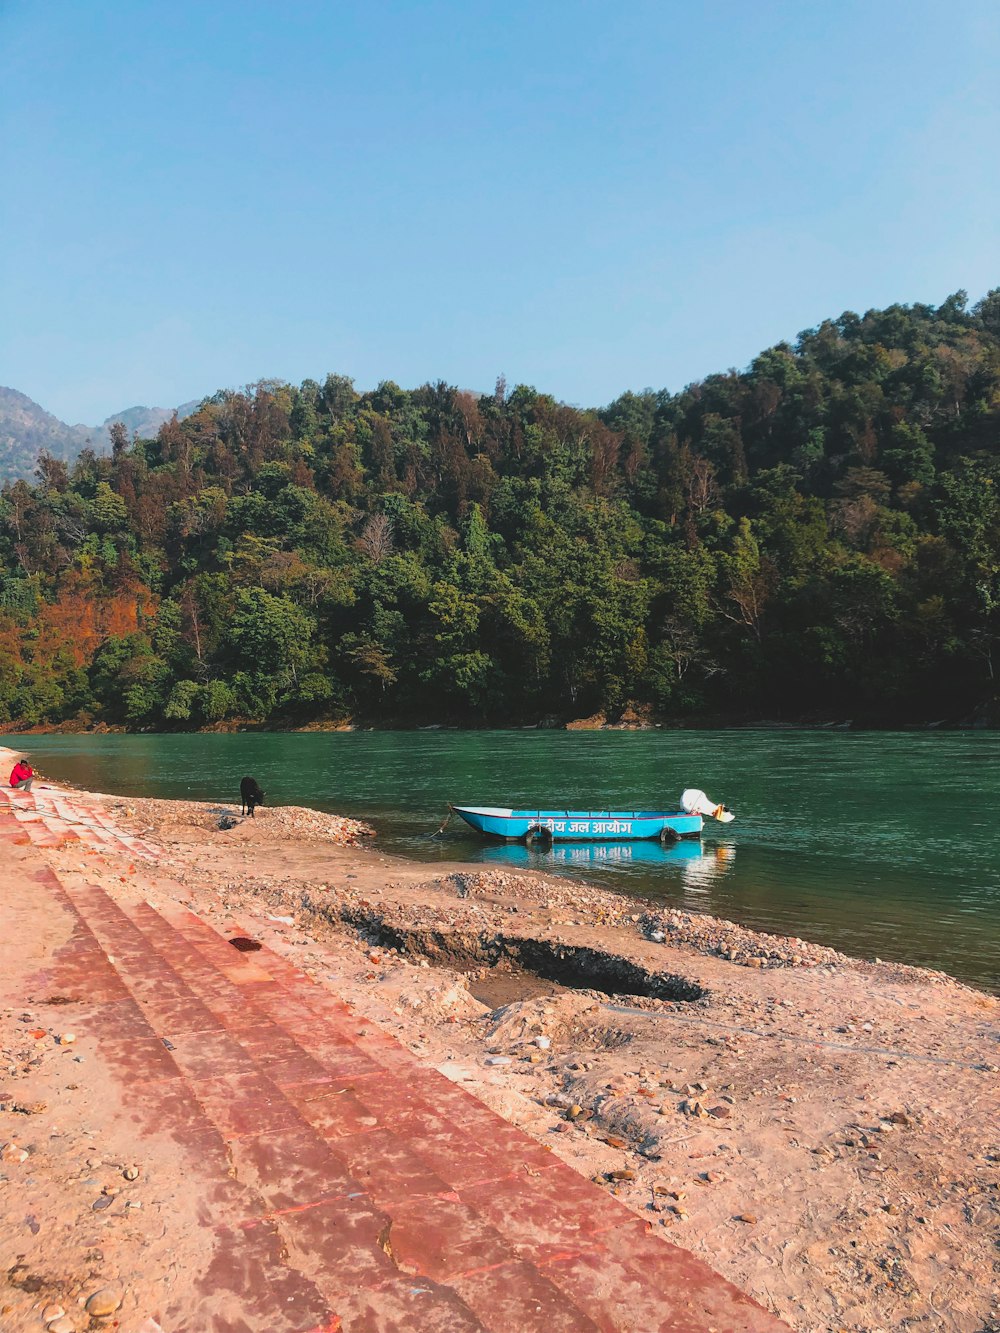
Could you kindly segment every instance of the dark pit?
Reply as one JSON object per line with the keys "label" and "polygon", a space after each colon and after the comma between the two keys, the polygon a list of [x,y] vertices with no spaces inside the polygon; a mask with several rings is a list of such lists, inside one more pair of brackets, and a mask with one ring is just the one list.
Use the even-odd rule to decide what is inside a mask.
{"label": "dark pit", "polygon": [[613,996],[638,996],[668,1001],[697,1001],[707,994],[700,985],[676,974],[653,972],[621,956],[598,949],[492,932],[476,933],[396,926],[364,913],[351,913],[346,916],[371,942],[415,958],[424,958],[433,965],[476,975],[469,988],[472,995],[495,1008],[494,1000],[504,995],[503,1003],[566,989],[592,990]]}

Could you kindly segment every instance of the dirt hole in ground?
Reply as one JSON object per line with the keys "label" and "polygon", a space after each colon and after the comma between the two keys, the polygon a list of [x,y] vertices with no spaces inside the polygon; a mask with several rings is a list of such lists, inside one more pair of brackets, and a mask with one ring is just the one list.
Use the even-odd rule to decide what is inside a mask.
{"label": "dirt hole in ground", "polygon": [[696,983],[675,974],[651,971],[618,955],[597,949],[490,932],[468,933],[396,926],[366,914],[352,914],[350,922],[375,944],[469,975],[469,993],[492,1008],[518,1000],[574,989],[592,990],[615,996],[639,996],[669,1001],[696,1001],[707,993]]}

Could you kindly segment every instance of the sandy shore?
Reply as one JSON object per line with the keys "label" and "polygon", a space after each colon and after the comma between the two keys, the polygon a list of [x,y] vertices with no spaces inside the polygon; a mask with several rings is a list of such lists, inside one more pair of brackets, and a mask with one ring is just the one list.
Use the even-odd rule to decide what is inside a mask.
{"label": "sandy shore", "polygon": [[[99,884],[119,900],[187,904],[219,927],[234,923],[286,955],[434,1065],[544,1144],[804,1333],[917,1329],[985,1333],[1000,1328],[1000,1193],[1000,1001],[935,972],[856,960],[801,941],[761,935],[708,917],[650,910],[650,904],[552,876],[421,865],[385,856],[361,825],[309,811],[275,807],[221,830],[219,805],[106,797],[112,819],[164,849],[157,865],[134,864],[68,847],[46,853],[60,877]],[[21,1108],[45,1100],[53,1070],[22,1058],[26,995],[17,995],[7,972],[2,1036],[7,1082]],[[26,1245],[8,1174],[0,1186],[0,1263],[9,1273]],[[94,1125],[59,1124],[59,1134],[115,1137],[114,1105]],[[135,1280],[156,1283],[155,1250],[135,1243]],[[0,1104],[0,1143],[25,1119],[10,1098]],[[53,1158],[47,1198],[69,1188]]]}

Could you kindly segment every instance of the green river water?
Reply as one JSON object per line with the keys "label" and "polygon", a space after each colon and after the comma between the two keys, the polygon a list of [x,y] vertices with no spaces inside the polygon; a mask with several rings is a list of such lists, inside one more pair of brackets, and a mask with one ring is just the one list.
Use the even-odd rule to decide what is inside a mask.
{"label": "green river water", "polygon": [[[111,793],[237,802],[240,777],[252,774],[268,793],[268,803],[305,805],[366,819],[375,825],[384,850],[422,860],[476,860],[490,866],[535,866],[780,934],[793,934],[855,954],[939,967],[974,985],[1000,991],[1000,736],[996,733],[771,731],[763,730],[619,732],[457,731],[8,737],[3,743],[23,749],[52,778]],[[431,838],[449,803],[570,807],[673,808],[684,786],[698,786],[736,811],[735,824],[707,824],[703,840],[664,850],[658,844],[558,845],[549,853],[483,842],[454,817],[442,838]]]}

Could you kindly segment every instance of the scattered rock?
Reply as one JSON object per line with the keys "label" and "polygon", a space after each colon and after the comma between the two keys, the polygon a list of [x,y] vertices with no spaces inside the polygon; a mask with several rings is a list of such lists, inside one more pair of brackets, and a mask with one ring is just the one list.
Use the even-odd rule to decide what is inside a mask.
{"label": "scattered rock", "polygon": [[0,1161],[16,1164],[20,1164],[27,1160],[29,1153],[12,1140],[0,1147]]}
{"label": "scattered rock", "polygon": [[128,1181],[133,1181],[137,1179],[140,1173],[138,1166],[130,1165],[125,1168],[122,1173],[123,1177]]}
{"label": "scattered rock", "polygon": [[0,1102],[0,1111],[26,1115],[40,1114],[47,1109],[47,1104],[41,1101],[33,1102],[21,1102],[4,1098]]}
{"label": "scattered rock", "polygon": [[683,1114],[696,1118],[707,1118],[709,1113],[701,1101],[695,1098],[689,1098],[682,1102],[679,1108]]}
{"label": "scattered rock", "polygon": [[85,1308],[89,1315],[100,1318],[109,1316],[119,1309],[124,1297],[121,1289],[114,1286],[109,1286],[93,1293],[86,1301]]}
{"label": "scattered rock", "polygon": [[735,1220],[750,1225],[756,1225],[758,1219],[756,1215],[749,1212],[738,1214]]}

